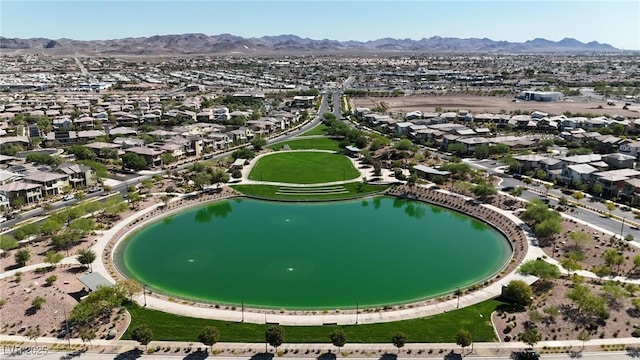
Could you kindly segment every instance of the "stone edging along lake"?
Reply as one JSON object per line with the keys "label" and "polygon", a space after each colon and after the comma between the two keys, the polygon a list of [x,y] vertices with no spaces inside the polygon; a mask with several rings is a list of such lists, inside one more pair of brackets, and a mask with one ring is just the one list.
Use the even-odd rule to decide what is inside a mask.
{"label": "stone edging along lake", "polygon": [[[527,240],[522,231],[516,226],[514,222],[502,214],[486,207],[468,201],[457,195],[440,192],[419,187],[398,186],[391,189],[388,194],[401,198],[421,201],[441,206],[481,220],[496,229],[508,240],[513,251],[511,260],[506,262],[502,269],[489,278],[479,281],[480,284],[486,285],[501,277],[510,268],[514,268],[523,256],[527,246]],[[171,213],[182,212],[188,208],[206,202],[224,199],[228,199],[238,195],[233,190],[225,189],[220,193],[203,195],[188,201],[182,200],[171,202],[166,206],[152,211],[137,219],[130,219],[128,225],[114,236],[106,250],[105,257],[111,260],[109,254],[113,253],[114,247],[114,240],[122,239],[140,227],[158,220],[158,216],[166,216]],[[386,311],[410,307],[415,305],[433,302],[440,302],[450,296],[443,298],[421,300],[413,304],[409,303],[383,307]],[[196,302],[192,300],[180,301],[185,304],[209,307],[214,306],[205,302]],[[114,278],[123,278],[111,262],[108,270]],[[313,311],[303,311],[299,310],[290,313],[301,314],[299,313],[317,313]],[[230,309],[234,308],[234,306],[217,305],[216,309],[220,307]],[[361,312],[383,310],[381,309],[368,309]],[[477,284],[469,287],[476,290]],[[253,310],[263,312],[265,309],[255,309]],[[164,295],[158,297],[168,299]],[[279,311],[271,309],[274,313]],[[249,308],[244,311],[251,311]]]}

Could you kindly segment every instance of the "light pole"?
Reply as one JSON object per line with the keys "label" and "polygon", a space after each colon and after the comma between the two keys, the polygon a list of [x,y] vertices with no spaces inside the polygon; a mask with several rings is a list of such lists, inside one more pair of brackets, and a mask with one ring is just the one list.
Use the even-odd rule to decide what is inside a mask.
{"label": "light pole", "polygon": [[143,293],[144,303],[144,307],[148,306],[147,305],[146,296],[146,284],[143,284]]}
{"label": "light pole", "polygon": [[356,301],[356,321],[355,323],[357,326],[358,322],[359,306],[359,305],[358,301]]}
{"label": "light pole", "polygon": [[460,288],[458,288],[457,291],[457,304],[456,308],[459,308],[460,298]]}
{"label": "light pole", "polygon": [[[69,350],[71,347],[70,341],[69,324],[68,319],[65,308],[63,308],[63,312],[65,320],[65,329],[66,327],[65,334],[65,338],[67,338]],[[54,310],[54,314],[55,314],[59,313],[57,309],[55,312]]]}
{"label": "light pole", "polygon": [[[472,332],[471,353],[475,352],[474,351],[475,333],[476,322],[477,318],[475,316],[474,318],[472,330]],[[480,318],[483,318],[483,315],[479,313],[478,314]]]}
{"label": "light pole", "polygon": [[241,318],[241,322],[244,322],[244,299],[242,299],[241,306],[241,312],[242,316]]}
{"label": "light pole", "polygon": [[622,221],[620,233],[620,236],[621,240],[625,238],[623,238],[623,232],[625,219],[623,216]]}

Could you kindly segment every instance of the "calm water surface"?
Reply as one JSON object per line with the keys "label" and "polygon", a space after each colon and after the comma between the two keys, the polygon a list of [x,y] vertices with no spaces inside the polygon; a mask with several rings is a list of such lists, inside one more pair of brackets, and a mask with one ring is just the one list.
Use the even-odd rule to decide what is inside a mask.
{"label": "calm water surface", "polygon": [[511,257],[511,250],[506,240],[497,232],[483,223],[463,215],[423,203],[387,197],[378,197],[359,201],[304,204],[280,203],[241,199],[225,201],[190,210],[159,221],[142,229],[120,245],[116,254],[116,261],[123,272],[152,288],[174,296],[225,303],[282,308],[346,308],[385,305],[436,296],[471,284],[497,273]]}

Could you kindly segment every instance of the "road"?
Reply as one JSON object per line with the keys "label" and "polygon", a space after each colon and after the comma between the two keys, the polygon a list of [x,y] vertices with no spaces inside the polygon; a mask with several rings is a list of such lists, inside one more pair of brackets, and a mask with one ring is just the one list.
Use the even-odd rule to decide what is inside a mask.
{"label": "road", "polygon": [[[214,358],[218,360],[271,360],[275,358],[274,354],[258,354],[251,356],[208,356],[208,354],[203,352],[197,353],[192,353],[186,356],[172,355],[145,355],[142,351],[132,352],[117,354],[93,353],[80,353],[50,352],[44,355],[35,355],[27,354],[23,355],[7,353],[0,353],[0,357],[8,359],[24,359],[57,360],[86,359],[91,360],[131,360],[140,358],[145,359],[166,359],[170,360],[179,359],[197,359]],[[596,353],[581,353],[579,357],[584,359],[623,360],[628,360],[637,356],[631,355],[625,352],[598,352]],[[397,360],[404,359],[408,360],[423,359],[463,359],[462,357],[439,355],[441,356],[407,357],[396,357],[395,354],[387,354],[379,358],[373,357],[349,357],[350,360],[367,360],[382,359]],[[464,358],[488,360],[497,360],[510,359],[510,356],[485,356],[479,357],[466,355]],[[573,359],[567,354],[553,354],[551,355],[542,355],[540,359]],[[321,357],[301,357],[285,356],[289,360],[314,360]],[[326,360],[335,360],[336,356],[326,356]]]}
{"label": "road", "polygon": [[[322,119],[322,114],[329,111],[327,96],[325,95],[322,99],[320,108],[316,116],[309,122],[297,129],[271,139],[266,142],[270,145],[287,141],[296,136],[307,131],[321,123]],[[0,233],[5,232],[10,228],[19,223],[32,218],[43,217],[34,223],[39,223],[45,219],[46,212],[40,207],[18,215],[15,219],[8,220],[0,224]],[[125,179],[116,185],[111,187],[112,191],[118,192],[125,196],[128,192],[128,188],[152,177],[152,175],[124,175]],[[77,204],[80,200],[71,200],[69,201],[60,201],[52,204],[53,206],[52,210],[56,210],[68,206]],[[208,159],[218,160],[230,156],[233,150],[209,157]],[[106,195],[105,191],[101,191],[94,193],[87,193],[86,199],[89,199]],[[176,169],[183,169],[191,165],[189,164],[183,164]],[[338,110],[334,109],[334,113],[341,113],[340,106],[336,106]],[[337,95],[339,105],[339,95]],[[165,173],[163,171],[158,173]]]}
{"label": "road", "polygon": [[[466,161],[474,168],[486,170],[490,174],[496,175],[502,177],[501,187],[522,187],[526,189],[520,197],[528,200],[545,197],[546,192],[549,196],[549,206],[559,206],[557,199],[564,197],[569,201],[576,202],[570,195],[563,194],[561,190],[552,188],[548,190],[542,185],[537,183],[528,184],[498,171],[503,165],[492,160],[481,160],[479,161]],[[630,234],[634,237],[636,244],[640,238],[640,228],[630,226],[630,222],[636,223],[639,222],[630,211],[624,211],[618,208],[610,212],[611,214],[620,218],[625,219],[625,224],[617,220],[592,211],[587,210],[581,207],[572,207],[567,214],[571,216],[595,226],[602,228],[617,234],[622,234],[623,237]],[[604,204],[591,198],[585,198],[580,201],[580,204],[608,213],[609,212]]]}

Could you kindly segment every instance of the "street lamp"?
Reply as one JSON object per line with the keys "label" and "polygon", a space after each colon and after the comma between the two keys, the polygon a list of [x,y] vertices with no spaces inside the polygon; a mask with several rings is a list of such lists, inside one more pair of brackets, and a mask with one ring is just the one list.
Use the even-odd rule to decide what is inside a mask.
{"label": "street lamp", "polygon": [[457,304],[456,308],[459,308],[460,298],[460,293],[461,295],[460,288],[458,288],[457,291]]}
{"label": "street lamp", "polygon": [[[65,328],[66,328],[65,332],[65,336],[68,341],[68,347],[71,348],[70,340],[69,325],[68,319],[65,308],[63,308],[63,310],[65,321]],[[58,310],[56,310],[55,312],[54,310],[54,315],[58,313]]]}
{"label": "street lamp", "polygon": [[244,299],[242,299],[241,306],[241,322],[244,322]]}
{"label": "street lamp", "polygon": [[358,322],[359,306],[359,305],[358,301],[356,301],[356,321],[355,323],[357,326]]}
{"label": "street lamp", "polygon": [[[471,348],[471,352],[472,354],[474,350],[475,334],[476,321],[477,319],[475,316],[474,318],[472,330]],[[483,315],[479,313],[478,314],[480,318],[483,318]]]}
{"label": "street lamp", "polygon": [[623,236],[623,232],[625,220],[624,216],[622,219],[622,223],[620,232],[620,236],[621,240],[624,239]]}
{"label": "street lamp", "polygon": [[144,303],[144,307],[148,306],[147,305],[146,296],[146,284],[143,284],[143,293]]}

